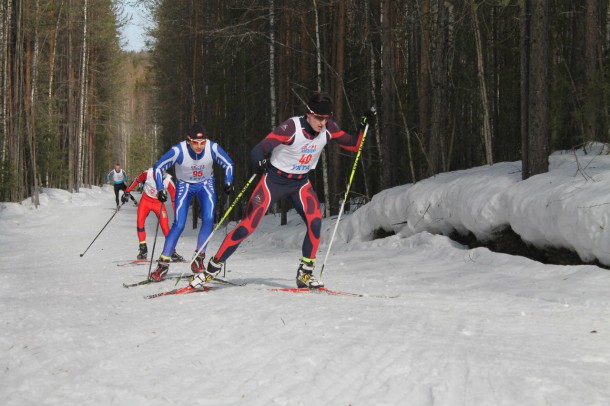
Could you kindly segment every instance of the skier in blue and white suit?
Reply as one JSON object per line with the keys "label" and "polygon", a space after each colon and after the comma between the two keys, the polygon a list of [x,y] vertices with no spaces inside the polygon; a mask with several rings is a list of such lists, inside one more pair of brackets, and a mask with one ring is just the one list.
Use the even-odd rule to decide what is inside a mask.
{"label": "skier in blue and white suit", "polygon": [[[153,167],[158,191],[157,196],[160,201],[166,201],[167,195],[163,185],[163,171],[175,165],[175,174],[177,179],[175,201],[175,212],[174,221],[170,231],[166,238],[163,250],[158,262],[157,268],[150,275],[150,280],[156,282],[164,279],[168,271],[171,256],[175,250],[179,238],[185,227],[189,208],[192,198],[196,196],[201,207],[202,224],[198,237],[196,252],[200,250],[203,243],[207,240],[213,229],[216,198],[213,164],[217,164],[224,169],[224,192],[230,194],[233,189],[233,162],[226,152],[216,143],[206,138],[204,130],[200,124],[196,123],[187,131],[187,140],[179,143],[174,146],[159,159]],[[205,246],[191,266],[193,272],[198,273],[204,271]]]}

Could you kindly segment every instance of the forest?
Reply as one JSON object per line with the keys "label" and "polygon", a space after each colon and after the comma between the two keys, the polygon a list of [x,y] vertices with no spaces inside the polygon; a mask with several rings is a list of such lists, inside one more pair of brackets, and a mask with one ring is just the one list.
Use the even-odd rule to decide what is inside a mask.
{"label": "forest", "polygon": [[[243,185],[251,174],[249,150],[285,119],[305,112],[304,102],[315,91],[327,91],[334,100],[333,118],[346,132],[355,133],[360,115],[374,105],[377,110],[377,125],[369,130],[350,195],[366,202],[379,191],[444,172],[507,161],[522,161],[523,179],[548,170],[548,156],[553,150],[583,147],[590,141],[609,142],[610,13],[608,0],[227,0],[131,0],[144,9],[152,22],[146,51],[123,52],[119,32],[125,0],[2,0],[1,17],[0,201],[19,201],[31,197],[35,202],[43,186],[71,190],[102,184],[115,162],[120,162],[132,178],[153,164],[169,147],[185,138],[186,131],[195,120],[203,124],[209,138],[219,143],[236,163],[236,189]],[[310,177],[326,210],[325,215],[337,213],[355,157],[330,144]]]}

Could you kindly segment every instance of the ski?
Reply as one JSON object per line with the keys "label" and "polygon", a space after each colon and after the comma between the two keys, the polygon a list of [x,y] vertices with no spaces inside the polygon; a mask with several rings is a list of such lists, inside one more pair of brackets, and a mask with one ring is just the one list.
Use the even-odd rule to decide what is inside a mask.
{"label": "ski", "polygon": [[119,261],[116,266],[120,267],[132,265],[142,265],[149,264],[150,262],[150,260],[142,259],[135,259],[137,260]]}
{"label": "ski", "polygon": [[[150,299],[159,297],[164,296],[173,295],[194,293],[201,292],[206,292],[218,288],[218,286],[214,286],[206,285],[201,288],[196,289],[187,284],[187,286],[166,291],[154,294],[144,296],[145,299]],[[215,282],[222,283],[233,286],[243,286],[246,284],[240,284],[229,282],[225,280],[221,279],[215,279],[210,282]]]}
{"label": "ski", "polygon": [[320,288],[311,289],[309,288],[274,288],[268,289],[274,292],[304,293],[310,293],[332,295],[344,296],[353,297],[364,297],[387,298],[395,298],[399,295],[394,296],[376,295],[371,295],[367,294],[350,292],[331,290],[324,287]]}
{"label": "ski", "polygon": [[[220,278],[216,278],[209,282],[213,282],[235,286],[245,286],[245,283],[241,283],[231,282]],[[145,285],[153,283],[157,283],[147,279],[135,283],[129,284],[123,283],[124,288],[130,288],[132,287]],[[181,279],[186,279],[190,281],[190,278],[194,277],[197,274],[189,274],[185,275],[175,275],[166,277],[164,280]]]}
{"label": "ski", "polygon": [[[147,279],[135,283],[129,284],[122,283],[125,288],[129,288],[137,286],[145,285],[153,283],[158,283]],[[181,275],[172,275],[174,276],[169,276],[164,279],[165,280],[179,279]],[[193,276],[195,274],[191,274],[187,275],[184,275],[183,278],[189,278]]]}
{"label": "ski", "polygon": [[301,293],[312,293],[332,295],[350,296],[357,297],[364,297],[363,294],[347,292],[330,290],[324,287],[312,289],[308,288],[271,288],[270,290],[274,292],[278,292]]}
{"label": "ski", "polygon": [[[133,265],[145,265],[150,264],[150,260],[144,259],[137,259],[135,260],[121,261],[117,261],[117,266],[120,267],[128,266]],[[190,261],[188,261],[172,261],[169,263],[186,263]]]}
{"label": "ski", "polygon": [[219,278],[215,278],[208,282],[214,283],[215,282],[223,284],[225,284],[233,286],[244,286],[248,284],[246,283],[242,283],[232,282],[225,279]]}
{"label": "ski", "polygon": [[175,289],[154,294],[144,296],[145,299],[150,299],[165,296],[173,295],[186,294],[202,292],[208,292],[214,288],[211,286],[205,286],[201,288],[197,289],[193,288],[189,285],[181,288]]}

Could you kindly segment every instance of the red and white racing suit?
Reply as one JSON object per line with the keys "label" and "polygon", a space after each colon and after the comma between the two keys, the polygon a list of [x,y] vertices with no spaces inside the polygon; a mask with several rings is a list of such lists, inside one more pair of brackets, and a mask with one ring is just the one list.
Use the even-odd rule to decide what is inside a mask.
{"label": "red and white racing suit", "polygon": [[[143,184],[143,190],[142,197],[138,205],[137,214],[137,233],[140,244],[146,242],[145,222],[147,217],[152,210],[159,219],[159,224],[165,237],[170,230],[167,211],[164,203],[160,202],[157,198],[157,193],[156,184],[152,167],[141,173],[125,191],[129,193],[139,184]],[[165,188],[169,193],[171,200],[174,211],[175,191],[175,187],[170,175],[166,174],[163,180]]]}

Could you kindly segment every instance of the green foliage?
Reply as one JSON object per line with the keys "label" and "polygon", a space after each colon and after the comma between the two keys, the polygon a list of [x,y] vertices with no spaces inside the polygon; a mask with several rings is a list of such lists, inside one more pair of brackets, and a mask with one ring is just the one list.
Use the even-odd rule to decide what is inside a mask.
{"label": "green foliage", "polygon": [[[86,129],[85,157],[94,161],[83,170],[85,182],[99,182],[115,161],[126,159],[130,174],[148,168],[168,147],[183,139],[186,129],[196,120],[202,122],[210,138],[220,143],[236,163],[236,182],[250,174],[249,150],[273,128],[270,124],[304,112],[302,100],[319,87],[341,98],[343,110],[333,118],[348,132],[355,133],[357,117],[375,103],[379,110],[378,127],[369,134],[352,191],[369,196],[384,187],[383,168],[391,168],[391,186],[429,175],[431,158],[443,160],[443,167],[451,170],[480,165],[486,160],[481,141],[483,107],[480,94],[471,2],[431,1],[430,25],[424,24],[423,6],[428,2],[405,0],[388,2],[346,1],[345,31],[338,28],[339,2],[333,1],[302,2],[297,0],[275,1],[272,27],[268,0],[234,0],[223,2],[207,0],[157,0],[145,2],[155,20],[152,52],[120,52],[118,31],[120,3],[110,0],[89,0]],[[76,173],[70,173],[67,166],[77,158],[75,139],[79,122],[81,58],[84,2],[25,2],[22,21],[14,8],[12,39],[20,29],[24,41],[6,44],[12,73],[2,101],[12,102],[5,110],[21,113],[9,117],[12,134],[2,134],[7,142],[9,162],[2,162],[2,172],[12,174],[13,194],[2,184],[2,197],[17,199],[31,187],[32,173],[23,160],[28,123],[34,123],[39,177],[45,186],[72,188]],[[598,2],[593,18],[578,1],[552,0],[550,8],[550,149],[566,149],[588,140],[609,141],[608,95],[610,88],[610,47],[607,34],[608,2]],[[475,2],[482,43],[484,78],[488,91],[495,160],[521,160],[521,18],[523,1],[499,0]],[[34,77],[20,61],[34,61],[30,53],[37,32],[39,46],[35,111],[27,111],[25,79]],[[330,161],[338,156],[338,189],[351,169],[353,154],[340,155],[328,148]],[[324,196],[321,166],[310,176],[320,196]],[[338,45],[344,46],[344,72],[337,72]],[[274,46],[274,88],[270,90],[270,46]],[[320,78],[317,69],[316,34],[320,40]],[[429,72],[423,72],[422,55],[429,56]],[[428,50],[422,44],[423,33],[430,34]],[[421,83],[431,84],[424,98]],[[330,190],[331,197],[340,195],[342,190]],[[271,93],[277,102],[272,112]],[[587,54],[587,41],[594,41]]]}
{"label": "green foliage", "polygon": [[0,179],[4,179],[0,184],[0,201],[5,202],[11,200],[11,196],[16,186],[16,173],[15,169],[12,164],[8,161],[2,161],[0,164]]}
{"label": "green foliage", "polygon": [[[156,160],[158,152],[153,150],[153,144],[147,140],[144,134],[140,131],[136,131],[130,135],[130,143],[128,151],[129,151],[131,172],[130,177],[133,178],[138,174],[152,166]],[[153,161],[150,157],[154,157]]]}

